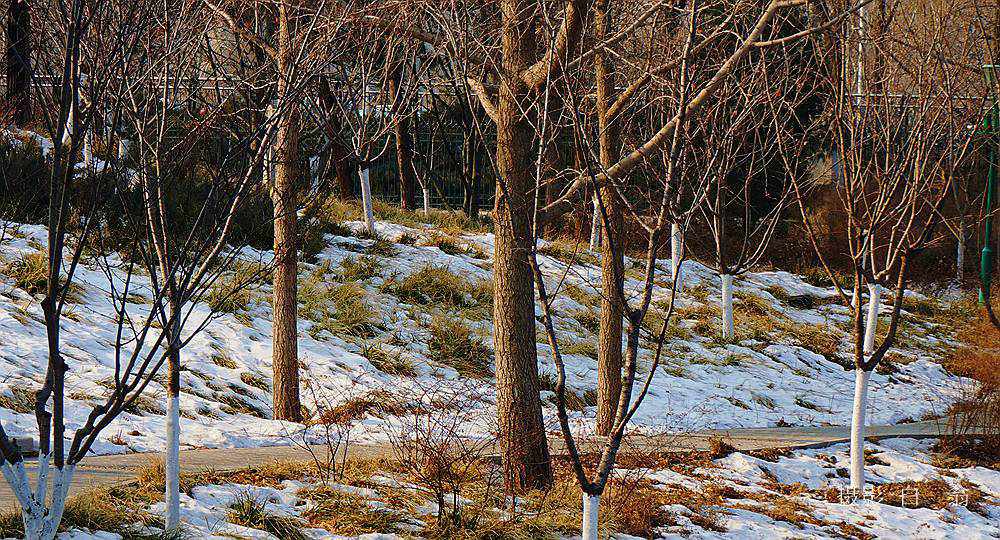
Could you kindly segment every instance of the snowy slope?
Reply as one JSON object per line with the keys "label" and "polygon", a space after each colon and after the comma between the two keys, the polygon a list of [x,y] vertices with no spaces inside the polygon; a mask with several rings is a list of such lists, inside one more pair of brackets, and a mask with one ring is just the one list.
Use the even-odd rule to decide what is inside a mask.
{"label": "snowy slope", "polygon": [[[636,417],[636,423],[651,431],[786,424],[847,423],[853,379],[833,357],[848,358],[849,346],[844,333],[846,310],[832,303],[833,291],[811,285],[787,272],[756,272],[736,280],[738,342],[726,344],[717,338],[718,315],[711,310],[718,301],[718,277],[699,263],[687,262],[684,269],[685,289],[678,302],[682,318],[665,349],[666,358],[655,376],[650,393]],[[364,236],[326,236],[326,246],[311,264],[302,264],[302,276],[318,287],[338,287],[343,281],[344,267],[360,260],[372,262],[372,276],[361,280],[362,305],[374,312],[375,328],[364,338],[345,336],[306,318],[299,323],[304,405],[312,411],[380,392],[420,395],[433,386],[475,387],[483,391],[481,424],[468,430],[485,430],[493,413],[489,380],[474,380],[430,359],[428,327],[436,315],[463,322],[489,347],[488,309],[458,309],[400,299],[393,285],[429,266],[445,268],[471,285],[489,282],[492,235],[484,234],[452,235],[429,228],[417,229],[379,221],[380,242]],[[245,309],[220,315],[183,350],[181,445],[217,447],[286,444],[301,426],[270,420],[270,312],[267,284],[255,289]],[[43,227],[20,225],[0,249],[0,406],[0,417],[12,435],[34,430],[33,414],[17,404],[28,381],[42,378],[46,348],[40,305],[3,273],[4,263],[37,251],[46,241]],[[68,414],[71,431],[105,391],[114,365],[114,327],[109,278],[120,288],[123,272],[87,265],[77,275],[81,289],[63,324],[63,346],[70,364]],[[872,422],[889,423],[942,411],[969,382],[946,373],[936,361],[951,342],[951,331],[926,320],[911,324],[905,348],[893,352],[900,362],[891,373],[874,373],[871,386]],[[596,388],[593,321],[600,270],[589,257],[583,264],[567,265],[554,247],[540,258],[551,293],[561,286],[555,305],[560,342],[566,347],[571,388],[586,401]],[[165,389],[157,381],[138,408],[121,416],[103,435],[96,453],[156,450],[163,448]],[[658,265],[655,301],[661,307],[669,299],[667,262]],[[370,360],[373,349],[408,367],[394,374],[381,371]],[[544,379],[555,377],[547,344],[538,343],[539,367]],[[369,418],[358,435],[377,438],[385,420]],[[210,312],[205,305],[197,305],[187,328],[196,327]],[[840,352],[823,356],[816,340],[826,337]],[[593,406],[574,414],[581,428],[588,429]],[[141,296],[128,308],[134,318],[150,308]],[[741,320],[741,301],[748,312],[766,310],[766,318]],[[269,253],[245,253],[249,264],[268,263]],[[777,316],[783,323],[770,330],[754,322]],[[653,351],[643,348],[642,360],[648,365]],[[631,276],[627,287],[635,290],[639,283]],[[548,401],[547,416],[554,420],[554,409]],[[361,223],[346,223],[357,232]],[[136,276],[141,288],[148,278]]]}

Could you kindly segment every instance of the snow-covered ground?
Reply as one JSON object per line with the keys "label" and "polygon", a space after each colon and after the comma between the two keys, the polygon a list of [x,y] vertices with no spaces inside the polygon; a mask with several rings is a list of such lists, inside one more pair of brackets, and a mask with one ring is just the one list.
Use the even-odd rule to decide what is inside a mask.
{"label": "snow-covered ground", "polygon": [[[843,424],[848,421],[853,378],[843,367],[851,347],[845,333],[846,309],[834,303],[834,290],[816,287],[787,272],[752,272],[736,281],[738,342],[723,342],[718,337],[718,276],[697,262],[684,263],[684,289],[678,300],[679,318],[647,397],[634,423],[651,431],[750,426]],[[302,264],[302,277],[315,288],[339,288],[350,265],[364,262],[367,272],[353,293],[374,315],[374,328],[362,337],[350,337],[310,319],[301,320],[299,345],[305,405],[312,410],[384,392],[418,395],[430,387],[477,385],[484,393],[481,429],[487,429],[493,411],[490,381],[464,378],[453,368],[431,360],[429,329],[436,315],[462,323],[489,348],[489,310],[470,297],[461,308],[399,299],[397,283],[426,268],[444,268],[472,289],[490,280],[491,234],[458,234],[378,222],[378,242],[364,236],[325,236],[326,245],[310,264]],[[267,284],[263,284],[233,313],[221,313],[183,349],[181,444],[190,447],[237,447],[286,444],[300,426],[270,420],[271,328]],[[3,272],[6,265],[45,246],[46,231],[40,226],[13,226],[0,249],[0,399],[0,416],[9,434],[31,433],[35,428],[33,412],[22,403],[27,381],[40,382],[45,364],[45,336],[40,304]],[[120,290],[124,271],[86,264],[77,273],[78,292],[69,304],[62,331],[63,350],[70,367],[67,404],[70,433],[85,417],[91,405],[105,395],[115,362],[115,325],[110,283]],[[969,382],[948,373],[937,363],[953,344],[953,329],[908,313],[904,345],[893,351],[893,369],[872,375],[870,419],[874,423],[894,423],[943,411]],[[566,249],[555,246],[539,258],[551,292],[556,291],[557,328],[567,361],[570,387],[590,406],[596,384],[595,331],[600,268],[584,253],[577,264],[566,265]],[[108,427],[94,450],[98,453],[162,450],[164,440],[164,389],[159,380],[150,385],[148,398]],[[655,307],[661,313],[670,295],[668,261],[657,265]],[[148,277],[134,276],[138,292],[127,306],[133,318],[148,311]],[[543,381],[555,378],[548,348],[539,333],[538,358]],[[380,419],[369,419],[359,427],[357,436],[379,437]],[[210,312],[206,305],[196,305],[187,328],[196,327]],[[588,405],[574,415],[579,425],[586,430],[595,409]],[[267,264],[270,254],[246,252],[247,260]],[[386,357],[406,369],[378,370]],[[637,289],[636,271],[629,271],[628,289]],[[648,366],[654,351],[644,347],[641,360]],[[545,413],[553,420],[554,409],[548,401]],[[361,223],[346,223],[353,231],[361,231]],[[780,321],[772,329],[762,321]]]}
{"label": "snow-covered ground", "polygon": [[[831,539],[835,538],[880,539],[983,539],[1000,537],[1000,471],[982,467],[933,464],[929,441],[898,439],[869,445],[869,489],[862,494],[846,492],[844,475],[850,461],[846,444],[761,458],[736,452],[714,460],[703,459],[692,463],[676,462],[668,468],[619,469],[619,478],[640,478],[642,501],[632,495],[631,503],[649,508],[654,523],[643,537],[671,539]],[[375,470],[364,480],[320,484],[307,476],[259,486],[240,482],[198,485],[182,496],[182,515],[190,537],[215,539],[232,538],[276,538],[270,533],[283,524],[294,524],[304,536],[277,534],[281,538],[390,540],[420,536],[422,528],[433,524],[435,505],[424,491],[400,474]],[[570,496],[537,515],[547,523],[574,523],[579,515]],[[76,531],[61,535],[62,540],[119,540],[117,535]],[[346,536],[335,534],[357,526],[362,529],[382,525],[381,532]],[[505,515],[497,509],[484,510],[468,500],[470,516]],[[605,522],[615,522],[618,506],[609,503],[601,515]],[[152,515],[163,513],[161,502],[146,509]],[[573,538],[572,534],[545,534],[550,538]],[[612,538],[627,540],[636,537],[620,532]],[[331,508],[354,513],[340,515],[326,511]],[[639,520],[630,526],[649,527]]]}

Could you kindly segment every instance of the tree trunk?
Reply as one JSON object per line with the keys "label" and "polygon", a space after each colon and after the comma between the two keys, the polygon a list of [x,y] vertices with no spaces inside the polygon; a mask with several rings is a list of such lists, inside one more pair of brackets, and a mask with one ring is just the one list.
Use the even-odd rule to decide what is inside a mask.
{"label": "tree trunk", "polygon": [[600,496],[583,493],[582,526],[581,540],[597,540],[599,531],[599,516]]}
{"label": "tree trunk", "polygon": [[868,386],[871,372],[857,367],[851,429],[850,456],[851,465],[850,472],[850,487],[854,490],[860,490],[864,488],[865,481],[864,474],[864,444]]}
{"label": "tree trunk", "polygon": [[354,186],[354,172],[356,168],[352,163],[352,151],[341,139],[341,126],[337,114],[337,106],[336,99],[331,90],[326,76],[320,78],[318,95],[325,114],[325,129],[328,143],[322,174],[325,179],[332,172],[334,176],[334,183],[337,196],[345,200],[354,199],[356,196]]}
{"label": "tree trunk", "polygon": [[463,211],[468,218],[474,221],[478,221],[479,207],[479,199],[477,187],[477,182],[479,173],[478,160],[478,140],[471,125],[466,125],[464,130],[463,145],[463,172],[462,176],[463,188]]}
{"label": "tree trunk", "polygon": [[956,256],[956,272],[955,279],[957,284],[961,285],[964,275],[966,244],[966,237],[965,224],[964,219],[959,222],[957,239]]}
{"label": "tree trunk", "polygon": [[683,290],[683,278],[681,274],[682,270],[683,248],[683,234],[680,229],[680,226],[676,223],[671,223],[671,276],[675,279],[677,291]]}
{"label": "tree trunk", "polygon": [[167,354],[168,372],[167,399],[167,426],[165,460],[165,531],[178,530],[180,526],[179,461],[179,440],[180,428],[179,423],[180,413],[179,409],[180,375],[181,364],[180,359],[180,307],[176,298],[170,298],[169,303],[169,322],[171,329],[167,337],[169,341]]}
{"label": "tree trunk", "polygon": [[865,355],[870,355],[874,351],[880,306],[881,287],[877,284],[873,283],[869,285],[869,303],[866,322],[866,327],[863,351]]}
{"label": "tree trunk", "polygon": [[[623,219],[614,186],[606,186],[597,191],[607,219],[602,216],[599,208],[595,205],[595,212],[600,218],[603,240],[601,245],[602,281],[602,302],[599,328],[597,417],[596,428],[599,435],[609,435],[614,426],[622,385],[622,335],[624,262],[623,245]],[[599,156],[603,170],[609,168],[620,158],[618,132],[615,119],[607,115],[615,89],[614,71],[605,53],[601,50],[595,57],[595,66],[597,86],[597,102],[599,125]],[[611,23],[607,0],[600,0],[595,4],[596,12],[597,38],[602,39],[608,35]]]}
{"label": "tree trunk", "polygon": [[369,233],[375,233],[375,228],[373,210],[373,205],[370,180],[370,170],[366,167],[359,169],[359,176],[362,194],[362,207],[364,216],[366,231]]}
{"label": "tree trunk", "polygon": [[596,192],[592,198],[592,217],[590,231],[589,250],[595,253],[599,250],[601,242],[601,219],[599,203]]}
{"label": "tree trunk", "polygon": [[[416,183],[413,162],[413,141],[408,117],[400,111],[397,111],[394,125],[394,129],[397,163],[400,186],[400,205],[403,210],[415,210],[416,190]],[[389,80],[389,91],[394,100],[400,99],[399,95],[403,70],[401,64]]]}
{"label": "tree trunk", "polygon": [[[290,96],[286,77],[278,76],[278,97],[286,101],[276,138],[274,183],[271,190],[274,209],[274,247],[275,265],[273,279],[273,349],[272,353],[273,371],[273,403],[275,420],[301,421],[297,344],[297,253],[298,249],[297,198],[297,181],[299,150],[299,110],[294,98]],[[287,16],[284,3],[279,3],[279,74],[288,74],[291,50]]]}
{"label": "tree trunk", "polygon": [[31,35],[31,19],[30,8],[27,0],[10,0],[8,10],[7,29],[7,70],[6,75],[7,93],[6,97],[8,104],[12,109],[14,124],[20,127],[24,127],[30,123],[32,117],[31,100],[31,62],[32,52],[30,39]]}
{"label": "tree trunk", "polygon": [[525,113],[531,92],[520,76],[531,58],[536,37],[531,3],[520,0],[504,0],[502,4],[503,15],[503,78],[497,104],[497,141],[496,164],[499,177],[494,215],[495,243],[494,266],[494,343],[495,347],[499,445],[502,458],[505,488],[510,494],[551,485],[552,473],[541,408],[535,339],[534,286],[529,257],[533,246],[532,218],[535,201],[532,150],[536,137],[531,121]]}
{"label": "tree trunk", "polygon": [[735,334],[733,306],[733,286],[734,276],[730,274],[724,274],[721,276],[722,284],[722,336],[724,340],[730,340],[734,338]]}

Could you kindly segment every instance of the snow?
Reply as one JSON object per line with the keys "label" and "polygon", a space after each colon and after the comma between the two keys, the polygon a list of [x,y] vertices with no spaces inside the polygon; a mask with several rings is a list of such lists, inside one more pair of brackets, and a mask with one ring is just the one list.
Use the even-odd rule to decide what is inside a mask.
{"label": "snow", "polygon": [[[849,421],[852,378],[841,365],[809,349],[810,344],[776,336],[768,344],[754,340],[726,343],[714,336],[694,335],[672,337],[646,399],[635,418],[636,428],[654,431],[770,426],[782,423],[799,425],[844,424]],[[429,308],[411,306],[380,288],[390,276],[403,277],[430,265],[443,267],[469,281],[490,279],[490,262],[466,253],[449,254],[430,244],[442,231],[377,222],[377,233],[395,243],[396,256],[377,256],[382,266],[379,276],[363,283],[369,305],[378,311],[384,331],[368,342],[311,330],[313,322],[301,320],[299,345],[306,406],[335,405],[382,389],[420,394],[422,389],[444,382],[459,387],[466,384],[452,368],[433,364],[428,358],[426,321],[430,318]],[[243,381],[271,381],[270,311],[267,285],[256,291],[258,298],[239,319],[232,314],[219,314],[182,351],[181,447],[241,447],[288,444],[302,427],[270,419],[270,393]],[[114,375],[115,316],[109,290],[123,286],[124,270],[113,261],[108,274],[91,260],[77,271],[82,300],[69,306],[63,325],[63,346],[71,368],[67,402],[70,433],[78,427],[93,403],[106,392],[102,383]],[[915,359],[891,375],[872,374],[870,423],[893,423],[942,411],[970,382],[947,373],[938,362],[941,346],[898,351]],[[12,388],[42,378],[45,355],[45,333],[39,304],[0,272],[0,392],[9,396]],[[805,324],[820,324],[842,338],[841,355],[850,349],[841,326],[847,315],[844,307],[827,304],[803,310],[784,304],[771,293],[779,287],[788,295],[808,295],[820,300],[833,298],[834,290],[814,287],[791,273],[770,271],[743,275],[735,284],[736,295],[756,295],[788,319]],[[575,317],[598,308],[582,305],[564,292],[571,285],[595,296],[600,285],[600,266],[581,263],[572,265],[542,254],[539,260],[552,292],[562,282],[555,304],[560,345],[597,340]],[[165,388],[155,381],[147,392],[152,405],[122,415],[107,428],[93,451],[100,454],[162,450],[165,440]],[[685,288],[677,303],[683,306],[719,305],[718,276],[700,263],[689,261],[684,266]],[[336,269],[344,259],[364,254],[374,242],[365,238],[327,236],[327,247],[302,272],[307,273],[326,267]],[[41,226],[17,225],[0,248],[0,259],[11,261],[44,247],[47,233]],[[392,342],[391,350],[415,364],[417,377],[398,376],[380,372],[364,357],[365,345]],[[596,360],[582,354],[567,355],[569,388],[581,394],[596,389]],[[34,414],[0,408],[0,419],[14,436],[34,432]],[[458,240],[491,254],[492,234],[466,234]],[[379,439],[384,422],[369,418],[354,436]],[[539,371],[554,377],[547,343],[538,343]],[[194,303],[187,329],[195,328],[211,314],[206,305]],[[951,330],[918,321],[929,335],[913,339],[950,338]],[[240,255],[248,262],[266,264],[272,255],[243,248]],[[590,430],[594,412],[592,407],[574,415],[575,426]],[[657,264],[656,283],[670,283],[669,260]],[[131,317],[144,317],[150,307],[141,301],[127,306]],[[483,426],[493,412],[491,387],[482,406]],[[133,276],[137,292],[149,291],[148,277]],[[653,305],[668,302],[669,290],[657,287]],[[257,416],[228,406],[235,398],[257,412]],[[467,321],[488,336],[490,321]],[[654,351],[644,347],[639,358],[648,366]],[[625,289],[637,292],[640,283],[630,276]],[[364,223],[351,221],[345,225],[359,232]],[[554,406],[546,406],[547,419],[554,423]],[[335,271],[322,278],[336,285]],[[719,319],[711,323],[717,334]]]}
{"label": "snow", "polygon": [[[779,270],[742,275],[734,284],[735,294],[759,296],[773,311],[795,323],[818,325],[841,338],[840,363],[822,355],[809,343],[778,335],[732,342],[696,333],[671,337],[647,398],[634,418],[635,429],[651,432],[777,425],[844,425],[849,420],[853,380],[842,366],[850,346],[843,331],[847,310],[835,304],[836,291],[806,283],[800,276]],[[486,397],[477,401],[480,421],[463,426],[472,435],[489,431],[493,393],[490,383],[464,380],[454,369],[432,363],[428,356],[427,307],[412,306],[381,288],[389,278],[409,275],[429,265],[441,266],[469,281],[490,279],[491,262],[468,253],[450,254],[430,244],[444,233],[429,226],[418,228],[377,221],[376,234],[393,242],[394,256],[376,255],[382,267],[377,277],[362,283],[368,303],[377,311],[383,330],[369,342],[312,330],[315,323],[301,320],[299,348],[306,406],[313,410],[385,390],[418,396],[443,383],[460,392],[473,386]],[[270,383],[271,333],[267,286],[261,286],[243,314],[212,314],[205,304],[193,303],[187,329],[208,324],[182,351],[181,447],[247,447],[288,444],[302,436],[302,426],[270,419],[270,392],[246,381]],[[930,464],[927,442],[903,439],[870,444],[879,459],[865,470],[872,484],[941,478],[958,491],[966,481],[994,498],[980,515],[957,504],[941,510],[902,508],[870,500],[841,503],[801,496],[815,517],[853,524],[879,538],[984,538],[1000,536],[999,472],[979,466],[943,472]],[[76,275],[81,295],[69,304],[62,328],[63,349],[70,366],[66,401],[69,437],[106,393],[106,381],[115,374],[115,311],[110,291],[122,289],[125,267],[113,257],[109,269],[87,259]],[[46,340],[40,305],[4,273],[5,263],[38,251],[46,244],[46,229],[36,225],[0,223],[7,234],[0,245],[0,391],[6,404],[15,402],[19,391],[39,384],[44,373]],[[875,372],[870,380],[870,423],[893,423],[941,412],[972,383],[946,372],[938,361],[954,341],[953,330],[919,319],[913,322],[922,332],[894,351],[913,360],[890,375]],[[800,483],[810,490],[841,489],[849,462],[846,444],[797,452],[773,462],[736,452],[688,475],[668,469],[643,472],[651,482],[697,490],[711,482],[738,486],[743,492],[766,493],[772,480],[785,484]],[[237,497],[248,496],[266,502],[269,512],[297,517],[309,503],[298,495],[308,484],[287,480],[279,489],[238,484],[198,486],[181,498],[181,518],[198,538],[274,538],[268,534],[228,522],[229,507]],[[690,520],[691,510],[672,505],[678,526],[663,531],[663,538],[837,538],[831,527],[784,523],[747,509],[758,502],[740,499],[742,508],[717,508],[725,533],[703,529]],[[597,296],[600,285],[600,267],[589,263],[568,264],[550,255],[538,256],[550,292],[555,292],[556,327],[561,344],[597,342],[579,316],[597,310],[566,295],[568,285]],[[166,391],[158,379],[150,385],[148,403],[115,419],[92,450],[98,455],[161,450],[164,446]],[[678,306],[687,309],[720,305],[719,275],[697,262],[686,261]],[[307,275],[368,252],[374,240],[328,235],[325,248],[302,270]],[[364,355],[367,344],[391,342],[394,353],[415,363],[416,376],[398,376],[379,371]],[[596,389],[596,361],[585,354],[566,355],[570,390],[582,393]],[[33,434],[36,428],[33,413],[16,410],[0,406],[0,419],[11,436]],[[369,418],[356,428],[355,441],[384,438],[391,419]],[[458,240],[491,255],[492,234],[462,234]],[[69,531],[60,539],[111,540],[119,536],[101,532]],[[247,263],[269,264],[273,254],[242,248],[239,255]],[[548,344],[537,344],[540,372],[553,376]],[[591,432],[594,409],[573,413],[574,426]],[[131,318],[144,318],[150,307],[140,298],[126,307]],[[670,262],[657,262],[655,282],[670,284]],[[812,297],[816,308],[794,307],[779,297]],[[375,489],[334,485],[361,497],[375,497]],[[654,305],[664,306],[671,294],[664,285],[654,292]],[[51,151],[51,141],[25,132],[17,136],[34,139],[44,153]],[[132,277],[139,294],[150,290],[147,276]],[[465,321],[489,335],[490,321]],[[311,538],[339,538],[324,531],[308,530]],[[625,289],[636,294],[640,282],[629,276]],[[397,539],[391,534],[369,534],[364,540]],[[366,228],[362,221],[344,224],[356,233]],[[648,367],[654,351],[643,349],[640,358]],[[554,424],[554,406],[546,404],[546,419]],[[337,284],[335,272],[322,275],[327,284]],[[679,323],[690,330],[699,326],[692,319]],[[717,314],[711,324],[717,335],[720,321]],[[163,504],[149,509],[162,515]],[[233,409],[233,399],[246,407]]]}
{"label": "snow", "polygon": [[[661,528],[657,539],[720,539],[733,540],[769,538],[820,539],[844,538],[840,523],[856,526],[863,533],[879,539],[965,539],[996,538],[1000,533],[1000,471],[983,468],[943,470],[931,465],[930,444],[927,440],[892,439],[869,445],[877,459],[888,464],[871,466],[869,477],[876,484],[870,495],[857,500],[823,496],[826,491],[847,488],[847,481],[838,471],[847,471],[848,444],[797,451],[771,462],[736,452],[686,474],[669,469],[642,471],[642,475],[660,489],[678,485],[698,492],[710,485],[732,487],[736,493],[755,493],[765,501],[782,496],[773,490],[775,482],[786,485],[801,483],[811,491],[790,497],[814,523],[790,523],[767,516],[767,503],[751,498],[725,498],[722,504],[706,507],[698,513],[711,514],[723,531],[702,528],[703,520],[692,520],[696,512],[678,503],[664,507],[676,524]],[[277,516],[299,517],[311,504],[307,491],[318,484],[287,480],[277,488],[238,484],[196,486],[182,497],[182,517],[191,537],[215,539],[235,537],[271,539],[269,534],[229,522],[230,508],[240,497],[262,502],[267,513]],[[877,485],[888,482],[918,481],[945,479],[955,494],[953,501],[939,510],[887,503],[879,494]],[[377,490],[328,483],[327,487],[369,499],[369,504],[382,506]],[[961,494],[970,486],[961,484],[964,478],[987,497],[979,508],[970,509]],[[107,540],[119,537],[99,532],[72,531],[59,536],[63,540]],[[308,537],[316,539],[343,538],[318,529],[304,529]],[[371,534],[355,537],[364,540],[396,540],[396,534]],[[400,484],[398,479],[382,475],[372,477],[373,485]],[[163,503],[148,508],[152,515],[163,515]],[[433,503],[429,501],[417,510],[433,511]],[[617,534],[616,540],[634,538]],[[625,469],[615,474],[630,474]]]}

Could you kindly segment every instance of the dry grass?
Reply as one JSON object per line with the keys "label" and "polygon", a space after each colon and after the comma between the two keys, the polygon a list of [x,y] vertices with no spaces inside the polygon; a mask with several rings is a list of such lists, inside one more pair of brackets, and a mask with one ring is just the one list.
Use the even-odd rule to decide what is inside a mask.
{"label": "dry grass", "polygon": [[429,355],[430,359],[436,363],[454,368],[461,376],[479,379],[484,379],[492,376],[493,355],[490,349],[484,342],[485,336],[480,336],[471,328],[460,319],[443,316],[435,316],[429,325],[430,337],[428,341]]}
{"label": "dry grass", "polygon": [[382,264],[377,257],[370,255],[362,255],[358,257],[348,256],[341,261],[338,273],[339,278],[344,281],[353,281],[357,282],[366,281],[378,276],[382,268]]}
{"label": "dry grass", "polygon": [[492,299],[492,291],[486,288],[479,287],[454,273],[444,266],[428,265],[402,279],[390,278],[384,285],[382,289],[397,296],[400,300],[420,305],[435,305],[459,309],[476,307]]}
{"label": "dry grass", "polygon": [[595,255],[589,251],[589,246],[582,243],[577,243],[570,240],[554,240],[552,241],[543,243],[538,249],[538,253],[555,259],[569,265],[580,264],[597,265],[598,261]]}

